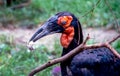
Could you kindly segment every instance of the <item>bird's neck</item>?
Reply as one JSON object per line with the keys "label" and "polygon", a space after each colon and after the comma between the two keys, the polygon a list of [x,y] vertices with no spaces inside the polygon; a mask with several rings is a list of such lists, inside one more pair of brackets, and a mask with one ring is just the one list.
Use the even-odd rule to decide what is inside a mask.
{"label": "bird's neck", "polygon": [[63,54],[61,55],[65,55],[66,54],[78,46],[83,42],[83,35],[81,25],[79,21],[77,20],[78,21],[74,21],[73,26],[74,24],[73,28],[74,26],[74,36],[72,40],[67,48],[63,48]]}

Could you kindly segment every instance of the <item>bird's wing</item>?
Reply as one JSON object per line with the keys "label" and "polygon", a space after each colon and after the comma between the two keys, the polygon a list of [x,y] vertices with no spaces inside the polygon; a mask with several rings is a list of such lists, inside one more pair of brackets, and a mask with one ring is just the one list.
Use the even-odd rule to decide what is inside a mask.
{"label": "bird's wing", "polygon": [[82,52],[76,55],[71,62],[70,68],[73,74],[73,75],[78,76],[120,76],[120,59],[119,59],[113,55],[113,54],[108,48],[102,47],[103,48],[91,49],[85,50]]}

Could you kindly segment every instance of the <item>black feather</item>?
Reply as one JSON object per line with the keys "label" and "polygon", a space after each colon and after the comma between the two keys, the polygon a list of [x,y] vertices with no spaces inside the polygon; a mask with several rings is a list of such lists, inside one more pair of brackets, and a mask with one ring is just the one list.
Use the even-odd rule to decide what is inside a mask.
{"label": "black feather", "polygon": [[107,48],[103,47],[95,49],[84,50],[83,52],[82,52],[78,54],[72,59],[71,64],[70,66],[69,66],[72,72],[73,76],[120,76],[120,59],[114,56],[112,52]]}

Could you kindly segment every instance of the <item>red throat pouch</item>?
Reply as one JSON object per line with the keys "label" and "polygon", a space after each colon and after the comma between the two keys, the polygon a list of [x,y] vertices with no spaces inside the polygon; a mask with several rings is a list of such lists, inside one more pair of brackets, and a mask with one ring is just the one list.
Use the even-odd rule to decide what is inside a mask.
{"label": "red throat pouch", "polygon": [[64,48],[67,48],[73,39],[74,35],[74,28],[75,27],[71,26],[67,28],[66,28],[64,32],[63,34],[62,32],[61,40],[60,38],[61,44]]}

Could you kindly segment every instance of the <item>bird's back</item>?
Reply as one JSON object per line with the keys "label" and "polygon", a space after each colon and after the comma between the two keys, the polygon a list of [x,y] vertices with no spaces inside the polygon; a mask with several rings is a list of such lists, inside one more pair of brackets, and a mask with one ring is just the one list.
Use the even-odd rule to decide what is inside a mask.
{"label": "bird's back", "polygon": [[74,76],[120,76],[120,59],[114,56],[112,52],[107,48],[105,47],[100,47],[102,48],[93,49],[89,49],[85,50],[82,52],[81,52],[75,56],[74,57],[71,62],[70,68],[73,75]]}

